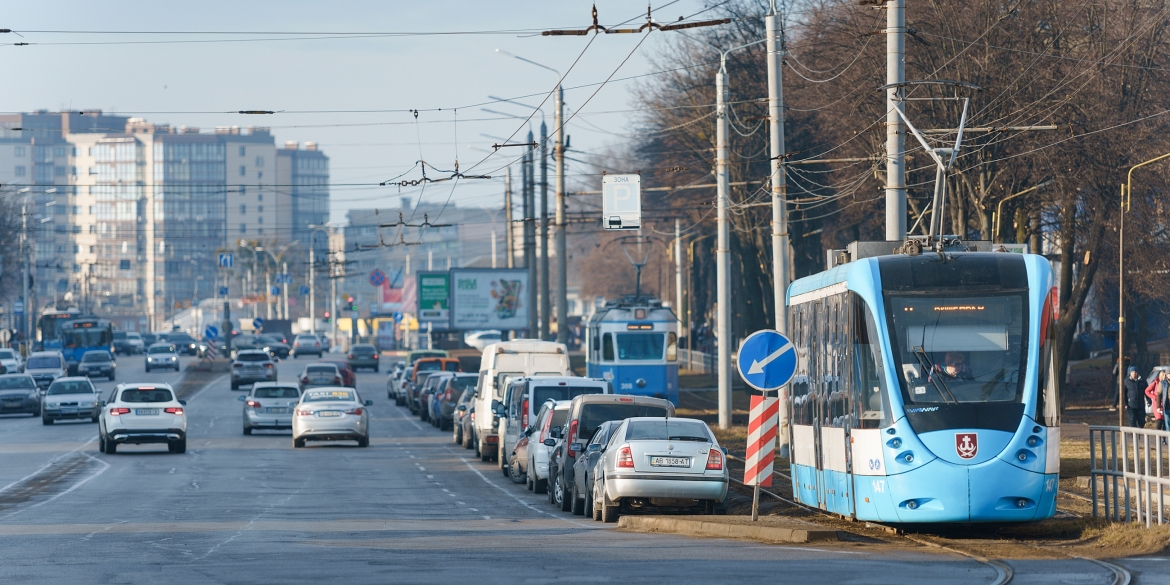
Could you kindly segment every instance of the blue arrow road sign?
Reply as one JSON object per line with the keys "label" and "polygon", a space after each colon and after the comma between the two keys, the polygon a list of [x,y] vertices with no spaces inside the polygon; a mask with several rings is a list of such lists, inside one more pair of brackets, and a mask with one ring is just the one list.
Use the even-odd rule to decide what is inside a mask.
{"label": "blue arrow road sign", "polygon": [[213,325],[208,325],[204,332],[204,338],[210,340],[218,338],[219,331],[217,327]]}
{"label": "blue arrow road sign", "polygon": [[773,330],[761,330],[750,335],[743,343],[738,354],[737,365],[741,376],[747,384],[760,390],[775,390],[790,382],[794,375],[797,363],[796,349],[788,338]]}
{"label": "blue arrow road sign", "polygon": [[226,286],[223,286],[219,287],[219,295],[222,296],[227,296],[229,293],[229,288]]}
{"label": "blue arrow road sign", "polygon": [[228,268],[233,268],[233,254],[229,253],[218,253],[218,266]]}
{"label": "blue arrow road sign", "polygon": [[308,286],[302,285],[299,289],[300,295],[305,296],[310,294],[310,289]]}
{"label": "blue arrow road sign", "polygon": [[257,317],[252,322],[254,329],[261,329],[262,331],[264,324],[264,320],[261,318]]}

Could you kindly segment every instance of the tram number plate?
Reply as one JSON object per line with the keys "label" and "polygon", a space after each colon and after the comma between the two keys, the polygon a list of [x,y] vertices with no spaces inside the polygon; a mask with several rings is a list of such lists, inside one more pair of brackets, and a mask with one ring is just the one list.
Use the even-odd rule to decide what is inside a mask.
{"label": "tram number plate", "polygon": [[683,467],[687,468],[691,467],[691,459],[686,457],[656,457],[650,457],[650,465],[656,467]]}

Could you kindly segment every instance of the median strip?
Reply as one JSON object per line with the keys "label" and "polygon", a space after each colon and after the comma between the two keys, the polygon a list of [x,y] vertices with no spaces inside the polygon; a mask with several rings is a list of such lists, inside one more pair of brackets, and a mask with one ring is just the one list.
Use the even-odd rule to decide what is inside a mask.
{"label": "median strip", "polygon": [[769,542],[802,543],[839,540],[837,531],[824,529],[807,523],[789,520],[763,523],[750,521],[750,517],[726,517],[716,520],[709,519],[699,520],[682,517],[642,516],[622,516],[619,520],[618,527],[628,531],[670,533],[688,536],[744,539]]}

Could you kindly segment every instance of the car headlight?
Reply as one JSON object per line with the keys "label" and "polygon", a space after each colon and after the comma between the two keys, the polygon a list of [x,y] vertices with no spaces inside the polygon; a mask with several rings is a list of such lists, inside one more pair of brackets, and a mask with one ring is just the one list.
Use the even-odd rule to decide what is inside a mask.
{"label": "car headlight", "polygon": [[177,360],[177,356],[171,356],[170,360],[171,359],[173,361]]}
{"label": "car headlight", "polygon": [[269,347],[265,347],[263,348],[265,352],[269,352],[271,351]]}

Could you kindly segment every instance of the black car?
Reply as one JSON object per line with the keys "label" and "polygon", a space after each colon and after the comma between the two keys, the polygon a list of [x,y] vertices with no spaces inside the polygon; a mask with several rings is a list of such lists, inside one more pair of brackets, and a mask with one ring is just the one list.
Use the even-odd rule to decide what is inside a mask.
{"label": "black car", "polygon": [[101,376],[106,377],[111,381],[115,380],[116,372],[116,363],[113,356],[107,351],[103,350],[93,350],[85,352],[78,365],[78,375],[90,377]]}
{"label": "black car", "polygon": [[40,396],[37,385],[31,376],[27,374],[0,375],[0,414],[21,413],[27,413],[35,417],[41,415]]}
{"label": "black car", "polygon": [[289,356],[290,349],[289,345],[272,335],[263,335],[255,336],[258,348],[267,350],[270,355],[274,357],[283,359]]}
{"label": "black car", "polygon": [[198,341],[188,334],[180,331],[181,332],[172,332],[165,334],[166,341],[174,345],[179,353],[189,355],[197,355],[198,351]]}
{"label": "black car", "polygon": [[123,354],[132,352],[132,348],[130,347],[127,332],[123,331],[114,331],[112,340],[115,353]]}

